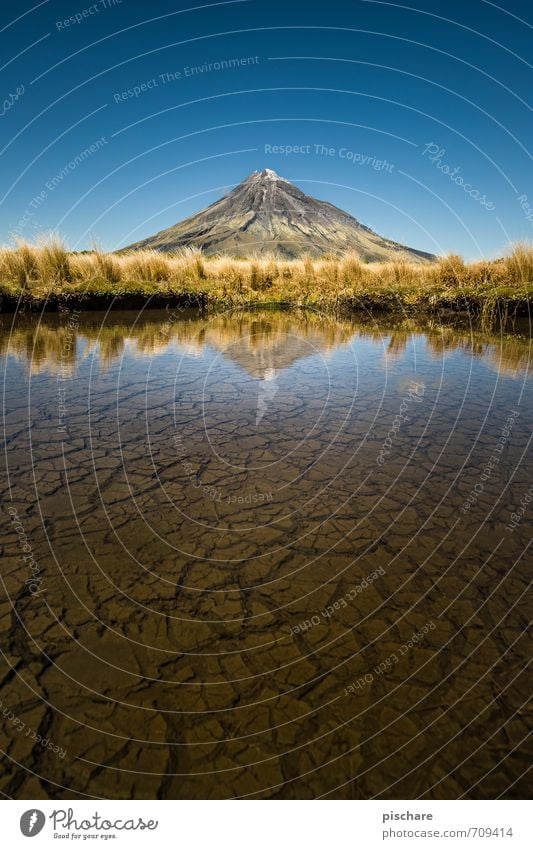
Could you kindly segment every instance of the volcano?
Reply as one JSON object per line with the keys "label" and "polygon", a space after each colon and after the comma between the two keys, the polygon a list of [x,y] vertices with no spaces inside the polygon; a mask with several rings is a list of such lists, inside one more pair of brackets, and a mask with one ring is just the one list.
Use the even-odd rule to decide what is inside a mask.
{"label": "volcano", "polygon": [[381,236],[338,207],[307,195],[290,182],[269,169],[254,172],[225,196],[198,213],[172,226],[129,246],[130,250],[148,248],[164,252],[172,252],[187,246],[200,248],[206,255],[220,254],[243,256],[274,254],[282,258],[298,258],[304,254],[313,257],[329,254],[341,255],[349,251],[355,252],[364,261],[387,261],[401,258],[413,262],[427,262],[436,259],[432,254],[405,246]]}

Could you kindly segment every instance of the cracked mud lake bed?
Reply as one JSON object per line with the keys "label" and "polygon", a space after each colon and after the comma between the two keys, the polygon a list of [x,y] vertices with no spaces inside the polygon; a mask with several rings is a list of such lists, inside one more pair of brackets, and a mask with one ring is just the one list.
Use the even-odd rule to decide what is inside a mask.
{"label": "cracked mud lake bed", "polygon": [[525,331],[489,336],[471,328],[293,312],[240,312],[206,315],[154,311],[1,317],[0,340],[3,380],[2,558],[0,696],[0,733],[4,754],[0,792],[15,798],[280,798],[524,798],[532,748],[527,738],[531,720],[528,625],[532,496],[530,344]]}

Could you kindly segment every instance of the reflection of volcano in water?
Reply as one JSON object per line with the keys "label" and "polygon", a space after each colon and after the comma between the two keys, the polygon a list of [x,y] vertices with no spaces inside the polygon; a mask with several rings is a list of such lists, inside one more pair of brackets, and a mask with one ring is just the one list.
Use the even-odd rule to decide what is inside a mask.
{"label": "reflection of volcano in water", "polygon": [[273,400],[278,391],[277,374],[275,369],[268,369],[258,387],[257,409],[255,425],[258,425],[264,416],[270,404]]}
{"label": "reflection of volcano in water", "polygon": [[302,316],[282,313],[261,315],[254,314],[219,317],[208,324],[203,337],[204,341],[248,373],[252,378],[273,383],[280,371],[290,367],[299,360],[320,353],[325,354],[344,344],[348,343],[354,332],[353,325],[320,316]]}
{"label": "reflection of volcano in water", "polygon": [[346,340],[342,334],[334,334],[335,340],[328,339],[323,327],[310,327],[304,322],[293,321],[279,326],[276,320],[256,319],[245,321],[239,326],[243,333],[235,338],[235,332],[231,333],[232,339],[228,340],[223,330],[219,327],[212,327],[207,330],[205,340],[221,353],[222,357],[237,365],[257,381],[257,403],[255,425],[258,426],[267,412],[279,390],[278,378],[281,372],[300,360],[324,352],[337,345],[349,340],[352,334],[348,332]]}
{"label": "reflection of volcano in water", "polygon": [[220,317],[209,324],[203,337],[204,341],[221,354],[222,358],[230,361],[238,366],[257,382],[257,396],[255,422],[256,427],[262,422],[279,390],[278,378],[283,371],[302,359],[319,354],[325,354],[342,344],[346,344],[353,337],[353,327],[347,327],[333,319],[316,316],[303,316],[281,313],[273,315],[268,313],[263,315],[251,314],[234,317]]}
{"label": "reflection of volcano in water", "polygon": [[311,313],[307,314],[275,312],[232,313],[207,319],[185,314],[171,321],[167,312],[153,310],[143,319],[136,313],[87,313],[81,317],[75,331],[67,328],[68,316],[63,320],[54,314],[19,319],[11,329],[11,319],[7,320],[5,333],[0,332],[0,353],[8,353],[24,361],[33,374],[46,371],[74,374],[77,365],[82,358],[97,352],[100,366],[104,371],[128,351],[131,355],[156,356],[176,347],[184,356],[200,356],[207,346],[245,370],[253,379],[272,381],[274,374],[289,367],[299,360],[317,353],[327,354],[339,346],[348,343],[356,331],[353,323]]}
{"label": "reflection of volcano in water", "polygon": [[482,359],[491,370],[516,379],[529,374],[530,342],[515,336],[502,336],[452,327],[419,325],[413,319],[406,322],[407,326],[387,326],[383,320],[375,325],[358,321],[356,317],[346,320],[311,312],[290,312],[272,311],[234,312],[205,319],[195,314],[183,314],[169,321],[170,312],[154,310],[141,316],[137,312],[84,313],[74,331],[68,328],[68,318],[52,314],[39,316],[0,317],[0,355],[8,354],[21,360],[32,375],[47,371],[55,374],[72,375],[83,358],[97,354],[100,369],[104,371],[121,358],[126,351],[133,356],[158,356],[172,350],[186,357],[201,356],[206,345],[243,369],[254,380],[271,382],[297,361],[318,354],[326,356],[357,336],[385,342],[388,358],[401,356],[413,333],[423,334],[428,347],[438,359],[450,351],[462,351],[465,355]]}

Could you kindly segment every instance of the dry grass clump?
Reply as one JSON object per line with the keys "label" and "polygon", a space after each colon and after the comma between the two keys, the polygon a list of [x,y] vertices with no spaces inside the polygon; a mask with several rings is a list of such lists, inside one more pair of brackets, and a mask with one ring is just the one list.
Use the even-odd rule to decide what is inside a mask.
{"label": "dry grass clump", "polygon": [[120,257],[122,277],[124,281],[131,281],[151,283],[155,283],[168,280],[171,275],[171,269],[169,261],[166,257],[157,251],[144,249],[129,253]]}
{"label": "dry grass clump", "polygon": [[106,282],[112,284],[118,284],[122,279],[122,267],[116,257],[111,254],[107,254],[97,249],[93,252],[92,257],[94,258],[96,274]]}
{"label": "dry grass clump", "polygon": [[338,275],[344,284],[349,286],[358,287],[363,283],[365,276],[365,271],[364,266],[357,254],[349,251],[342,259],[339,264],[339,273]]}
{"label": "dry grass clump", "polygon": [[73,280],[87,283],[96,282],[102,282],[111,286],[118,286],[122,279],[122,266],[118,258],[111,254],[107,254],[96,248],[91,253],[83,254],[76,254],[71,256],[71,267]]}
{"label": "dry grass clump", "polygon": [[207,278],[207,273],[205,264],[202,256],[200,250],[191,255],[189,262],[192,263],[195,272],[198,279],[202,280]]}
{"label": "dry grass clump", "polygon": [[[172,284],[176,284],[182,286],[192,283],[196,283],[207,278],[207,272],[204,257],[201,251],[198,248],[192,247],[190,248],[183,248],[173,254],[158,254],[159,257],[164,259],[167,264],[168,272],[167,278]],[[133,256],[133,253],[123,255],[126,257]]]}
{"label": "dry grass clump", "polygon": [[481,260],[465,266],[464,276],[465,286],[474,285],[479,286],[485,290],[498,283],[498,267],[503,264],[486,260]]}
{"label": "dry grass clump", "polygon": [[505,277],[511,285],[516,284],[533,283],[533,245],[526,243],[517,243],[512,248],[510,252],[503,262]]}
{"label": "dry grass clump", "polygon": [[38,249],[34,246],[28,244],[21,240],[18,240],[16,249],[4,248],[0,248],[0,280],[9,283],[18,288],[25,289],[39,279]]}
{"label": "dry grass clump", "polygon": [[279,268],[275,257],[268,255],[260,258],[253,258],[250,262],[248,267],[249,277],[248,281],[250,288],[256,292],[261,292],[271,289],[279,275]]}
{"label": "dry grass clump", "polygon": [[52,236],[46,239],[42,239],[36,246],[19,239],[15,248],[1,248],[0,253],[0,282],[7,282],[22,289],[31,288],[46,281],[47,285],[52,288],[60,287],[71,282],[72,278],[72,271],[70,261],[70,255],[64,243],[57,236]]}
{"label": "dry grass clump", "polygon": [[38,273],[41,281],[48,281],[54,288],[71,282],[72,278],[72,272],[70,262],[70,255],[63,241],[59,237],[53,236],[42,240],[36,252],[38,267]]}
{"label": "dry grass clump", "polygon": [[400,258],[392,261],[383,265],[383,279],[387,281],[390,286],[395,289],[404,288],[416,288],[420,286],[421,280],[419,266],[409,262],[400,257]]}
{"label": "dry grass clump", "polygon": [[467,276],[467,267],[462,257],[456,254],[449,254],[440,258],[431,269],[430,278],[434,284],[445,288],[452,287],[460,287],[465,284]]}

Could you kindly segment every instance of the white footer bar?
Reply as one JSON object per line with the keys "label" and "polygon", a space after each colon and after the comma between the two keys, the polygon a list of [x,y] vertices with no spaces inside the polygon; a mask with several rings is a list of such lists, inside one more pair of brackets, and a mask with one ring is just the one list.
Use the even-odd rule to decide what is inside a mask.
{"label": "white footer bar", "polygon": [[288,801],[159,801],[147,800],[125,801],[38,801],[4,801],[2,808],[2,844],[7,847],[42,847],[68,845],[132,847],[183,847],[187,849],[308,849],[371,849],[375,847],[450,848],[489,846],[495,849],[532,849],[533,833],[528,802],[524,801]]}

